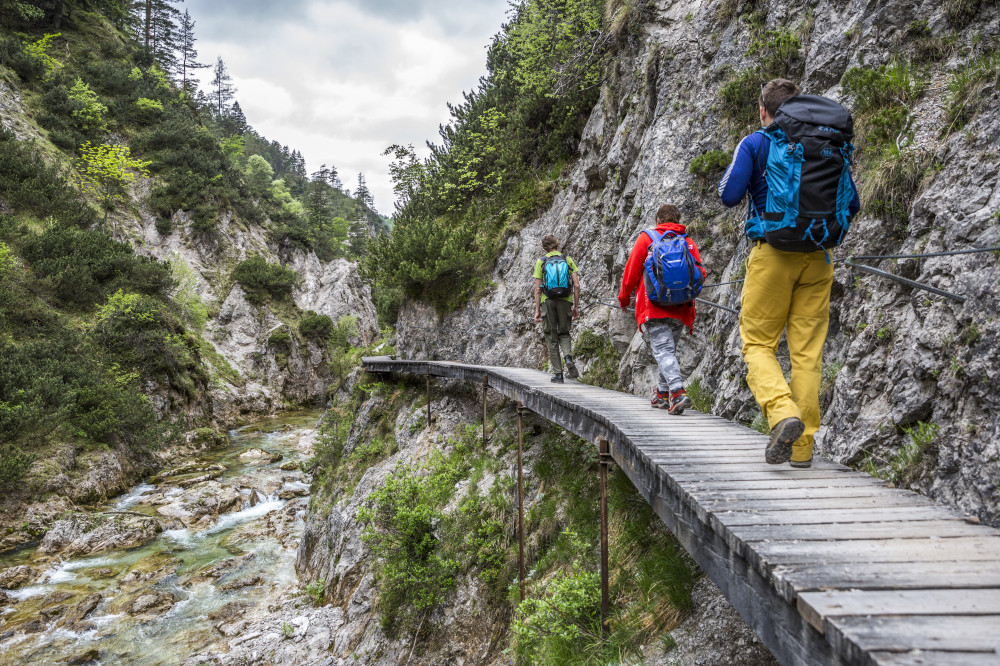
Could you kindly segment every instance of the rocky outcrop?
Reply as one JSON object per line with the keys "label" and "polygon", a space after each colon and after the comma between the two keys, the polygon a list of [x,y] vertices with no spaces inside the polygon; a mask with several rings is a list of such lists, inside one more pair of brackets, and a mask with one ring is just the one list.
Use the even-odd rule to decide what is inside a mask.
{"label": "rocky outcrop", "polygon": [[[692,161],[709,150],[732,150],[737,133],[728,131],[720,91],[732,74],[752,67],[769,54],[748,57],[749,45],[767,30],[789,29],[803,41],[799,55],[788,63],[806,93],[823,94],[853,104],[838,85],[845,71],[861,64],[874,69],[899,57],[908,59],[927,45],[951,43],[930,65],[913,65],[914,76],[926,76],[931,83],[911,112],[909,152],[935,166],[917,176],[923,182],[904,225],[887,220],[868,196],[845,244],[834,256],[928,252],[1000,245],[995,213],[1000,206],[1000,141],[995,130],[1000,120],[1000,104],[994,88],[984,88],[979,112],[961,132],[947,133],[947,85],[952,72],[967,65],[970,49],[995,47],[1000,31],[1000,11],[986,2],[973,23],[953,34],[942,3],[893,0],[807,3],[773,0],[753,4],[659,0],[651,5],[637,37],[617,56],[581,139],[578,156],[548,212],[508,239],[490,278],[496,286],[476,302],[442,319],[418,302],[403,306],[396,343],[402,355],[538,368],[546,357],[539,328],[532,321],[532,269],[544,234],[555,233],[582,269],[583,315],[575,331],[587,329],[608,340],[620,356],[619,373],[625,390],[646,395],[655,383],[655,365],[630,316],[598,301],[613,301],[631,244],[662,202],[678,203],[693,238],[700,244],[711,283],[739,279],[747,249],[741,238],[743,209],[724,211],[713,190],[718,174],[705,179],[688,172]],[[992,253],[881,263],[880,268],[965,296],[961,304],[841,266],[836,269],[824,371],[824,418],[817,445],[822,454],[857,466],[869,459],[887,474],[992,523],[1000,520],[997,400],[1000,362],[997,265]],[[749,424],[760,413],[745,383],[737,321],[730,313],[700,305],[695,334],[678,341],[684,375],[698,378],[716,413]],[[922,455],[909,469],[894,460],[922,423],[928,424]],[[704,298],[738,308],[740,286],[707,289]],[[756,92],[743,101],[753,111]],[[860,180],[885,176],[859,173]],[[784,343],[779,352],[788,368]]]}
{"label": "rocky outcrop", "polygon": [[45,556],[60,555],[67,558],[93,554],[111,550],[120,550],[136,547],[152,541],[161,530],[159,522],[152,517],[133,514],[94,515],[75,513],[56,522],[49,530],[36,550],[36,554]]}
{"label": "rocky outcrop", "polygon": [[39,578],[41,574],[37,569],[27,565],[20,565],[8,568],[0,572],[0,589],[7,590],[15,590],[33,582]]}

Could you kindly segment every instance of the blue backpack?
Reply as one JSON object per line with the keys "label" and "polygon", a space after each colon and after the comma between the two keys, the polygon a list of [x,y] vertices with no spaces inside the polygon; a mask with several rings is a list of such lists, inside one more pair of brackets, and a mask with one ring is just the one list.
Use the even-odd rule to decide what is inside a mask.
{"label": "blue backpack", "polygon": [[761,220],[763,234],[768,244],[785,251],[808,252],[835,247],[843,241],[850,224],[849,206],[854,194],[849,171],[853,149],[853,121],[849,112],[837,102],[820,96],[800,95],[787,99],[776,112],[773,124],[761,132],[771,138],[765,174],[768,190],[766,207],[763,212],[755,211]]}
{"label": "blue backpack", "polygon": [[541,288],[547,298],[564,298],[570,295],[569,278],[569,267],[564,255],[555,255],[542,258],[542,270],[543,278]]}
{"label": "blue backpack", "polygon": [[687,235],[668,231],[661,236],[654,230],[643,231],[652,239],[644,266],[644,284],[646,294],[650,301],[662,306],[676,305],[692,301],[699,295],[704,283],[704,273],[701,268],[701,263],[694,258],[689,249]]}

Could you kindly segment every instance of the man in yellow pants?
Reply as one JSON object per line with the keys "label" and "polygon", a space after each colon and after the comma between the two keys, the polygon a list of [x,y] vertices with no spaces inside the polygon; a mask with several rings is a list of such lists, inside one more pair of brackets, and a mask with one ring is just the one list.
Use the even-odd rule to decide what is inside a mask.
{"label": "man in yellow pants", "polygon": [[[759,112],[763,130],[742,139],[718,187],[723,204],[733,207],[749,194],[746,234],[751,244],[741,302],[740,325],[743,355],[748,368],[747,382],[770,425],[771,433],[765,456],[767,463],[778,464],[788,461],[794,467],[811,467],[814,436],[820,426],[819,394],[822,372],[822,352],[828,327],[833,268],[826,248],[837,244],[861,205],[848,171],[853,126],[848,113],[832,101],[810,96],[798,96],[799,88],[794,82],[778,78],[762,86]],[[812,243],[803,245],[801,238],[785,244],[786,238],[770,236],[782,217],[763,213],[768,203],[767,166],[772,142],[786,139],[773,122],[780,106],[791,98],[795,98],[782,112],[796,105],[818,104],[847,128],[837,136],[839,144],[823,144],[822,158],[828,158],[830,146],[846,146],[841,153],[844,178],[830,186],[818,180],[836,178],[838,172],[820,164],[827,172],[818,176],[802,167],[801,192],[795,192],[795,204],[816,217],[820,216],[806,204],[822,196],[804,190],[808,188],[832,190],[844,225],[839,237],[825,245],[828,234],[817,240],[812,228],[805,233]],[[782,332],[786,330],[792,370],[790,383],[786,381],[776,354]],[[838,230],[834,209],[819,211],[829,218],[829,227]],[[836,127],[820,126],[820,131],[839,132]],[[823,218],[821,231],[828,232],[828,220]],[[807,144],[805,161],[810,160]],[[793,247],[793,252],[778,248]]]}

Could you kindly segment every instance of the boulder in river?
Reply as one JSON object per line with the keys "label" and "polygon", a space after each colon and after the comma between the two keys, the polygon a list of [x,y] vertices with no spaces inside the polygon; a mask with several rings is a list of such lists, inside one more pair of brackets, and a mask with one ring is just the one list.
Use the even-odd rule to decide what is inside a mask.
{"label": "boulder in river", "polygon": [[63,626],[69,628],[73,628],[96,608],[103,599],[103,595],[99,593],[94,593],[87,596],[68,610],[59,621],[59,626]]}
{"label": "boulder in river", "polygon": [[39,578],[40,572],[31,566],[25,565],[19,565],[0,571],[0,589],[9,590],[14,590],[24,586],[33,582]]}
{"label": "boulder in river", "polygon": [[258,447],[253,447],[245,450],[237,456],[242,462],[257,463],[272,463],[280,461],[284,455],[277,453],[272,453]]}
{"label": "boulder in river", "polygon": [[209,481],[196,487],[188,488],[170,503],[157,508],[157,512],[163,516],[177,519],[186,527],[205,527],[211,524],[212,520],[220,514],[240,510],[242,502],[242,497],[237,489],[229,485],[224,486],[215,481]]}
{"label": "boulder in river", "polygon": [[51,555],[58,554],[63,557],[83,556],[110,550],[128,549],[143,545],[153,540],[161,530],[159,522],[153,517],[130,513],[102,514],[85,514],[73,513],[55,523],[46,534],[36,552],[40,555]]}
{"label": "boulder in river", "polygon": [[176,602],[172,594],[155,590],[148,590],[134,599],[127,611],[130,615],[138,615],[149,616],[160,615],[171,609]]}

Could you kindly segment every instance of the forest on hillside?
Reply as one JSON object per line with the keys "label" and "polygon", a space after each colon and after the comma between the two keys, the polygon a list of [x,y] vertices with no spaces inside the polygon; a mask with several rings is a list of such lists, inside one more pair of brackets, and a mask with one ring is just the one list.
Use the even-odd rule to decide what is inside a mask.
{"label": "forest on hillside", "polygon": [[[262,229],[267,242],[281,251],[313,251],[321,261],[364,256],[368,240],[388,230],[360,174],[355,192],[345,189],[335,167],[329,164],[308,175],[302,153],[261,136],[246,119],[235,97],[236,89],[221,57],[210,66],[200,62],[192,17],[169,0],[0,0],[0,89],[7,111],[0,133],[0,489],[13,488],[53,444],[70,441],[86,450],[121,449],[142,458],[179,435],[170,415],[198,401],[218,374],[234,375],[202,334],[209,308],[195,292],[190,270],[180,259],[168,263],[144,256],[122,221],[152,214],[160,237],[181,234],[190,242],[212,247],[219,242],[222,223]],[[223,286],[239,283],[253,304],[282,303],[294,331],[325,341],[334,329],[329,317],[298,312],[288,297],[300,277],[283,265],[253,255],[222,275]],[[168,415],[158,414],[146,395],[155,390],[169,393]],[[22,491],[41,492],[45,474],[33,476]],[[204,91],[196,79],[207,74]]]}

